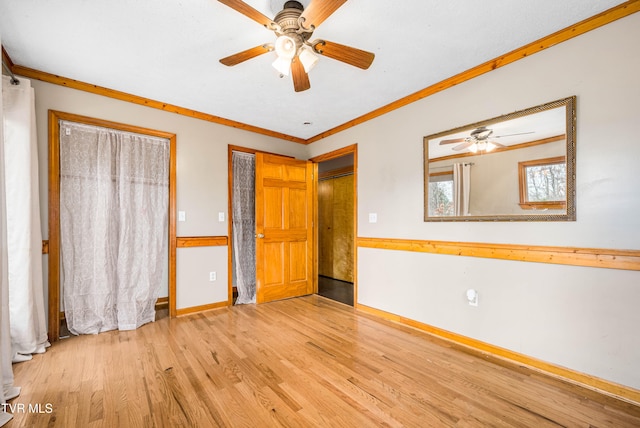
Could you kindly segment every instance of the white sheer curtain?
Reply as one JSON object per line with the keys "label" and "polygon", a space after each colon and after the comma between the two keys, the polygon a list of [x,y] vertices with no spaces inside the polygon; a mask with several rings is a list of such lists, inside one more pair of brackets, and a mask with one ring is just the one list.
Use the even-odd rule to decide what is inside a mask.
{"label": "white sheer curtain", "polygon": [[[14,380],[11,363],[11,358],[12,352],[11,345],[9,319],[9,298],[8,294],[9,290],[8,267],[8,246],[6,216],[6,209],[7,205],[5,189],[6,188],[5,175],[4,134],[3,130],[4,116],[3,102],[4,94],[5,78],[3,75],[0,90],[0,167],[0,212],[0,379],[1,383],[0,388],[0,404],[5,404],[12,391],[19,393],[19,389],[13,386]],[[0,426],[5,425],[13,416],[0,408]]]}
{"label": "white sheer curtain", "polygon": [[238,296],[236,300],[236,304],[256,303],[256,265],[255,242],[255,156],[249,153],[237,152],[232,152],[233,196],[232,208],[233,224],[234,271]]}
{"label": "white sheer curtain", "polygon": [[[0,151],[0,244],[0,367],[2,375],[2,389],[0,393],[0,402],[14,398],[20,393],[20,388],[14,386],[11,363],[29,360],[32,353],[42,353],[48,345],[45,318],[42,267],[42,242],[39,199],[37,141],[36,137],[34,92],[28,79],[20,78],[18,84],[12,84],[10,77],[2,76]],[[0,411],[0,426],[11,419],[11,415]]]}
{"label": "white sheer curtain", "polygon": [[454,163],[453,168],[454,203],[454,214],[457,216],[462,216],[469,215],[470,187],[470,183],[471,165],[468,163]]}
{"label": "white sheer curtain", "polygon": [[61,250],[64,308],[68,328],[74,334],[92,334],[115,329],[130,330],[155,320],[155,304],[163,284],[163,276],[167,262],[168,228],[169,140],[65,121],[60,121],[60,204]]}
{"label": "white sheer curtain", "polygon": [[6,211],[8,251],[9,311],[13,361],[18,362],[30,359],[32,353],[43,353],[48,345],[44,304],[44,294],[42,268],[42,237],[40,219],[37,143],[35,120],[35,107],[34,92],[28,79],[20,78],[18,86],[11,84],[9,78],[3,76],[3,119],[5,186],[7,204]]}

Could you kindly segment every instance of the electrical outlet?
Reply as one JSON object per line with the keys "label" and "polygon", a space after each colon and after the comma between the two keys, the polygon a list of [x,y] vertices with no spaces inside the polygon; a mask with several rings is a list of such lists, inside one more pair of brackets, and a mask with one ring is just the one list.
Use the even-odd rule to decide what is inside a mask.
{"label": "electrical outlet", "polygon": [[214,282],[212,281],[216,281],[217,277],[216,272],[210,272],[209,275],[209,281]]}

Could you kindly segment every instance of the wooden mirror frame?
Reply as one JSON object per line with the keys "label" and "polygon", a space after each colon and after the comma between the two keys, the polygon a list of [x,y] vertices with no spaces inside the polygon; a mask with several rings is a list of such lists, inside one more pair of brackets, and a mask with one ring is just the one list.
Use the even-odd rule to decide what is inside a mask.
{"label": "wooden mirror frame", "polygon": [[[490,119],[466,125],[460,127],[423,137],[424,154],[424,222],[485,221],[576,221],[575,191],[576,149],[576,97],[572,96]],[[566,196],[566,212],[559,214],[533,214],[525,213],[521,214],[491,215],[475,216],[471,215],[465,216],[429,216],[428,204],[429,200],[429,141],[465,131],[469,131],[483,126],[487,126],[556,108],[565,106],[566,110]]]}

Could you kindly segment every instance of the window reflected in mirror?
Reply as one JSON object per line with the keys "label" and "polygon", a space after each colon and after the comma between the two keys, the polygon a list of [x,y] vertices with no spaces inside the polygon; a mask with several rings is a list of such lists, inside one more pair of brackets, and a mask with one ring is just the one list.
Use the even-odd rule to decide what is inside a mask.
{"label": "window reflected in mirror", "polygon": [[430,174],[429,181],[429,201],[428,205],[429,209],[429,216],[454,216],[453,185],[453,173],[446,171],[444,172],[438,172]]}
{"label": "window reflected in mirror", "polygon": [[425,169],[425,221],[532,221],[560,221],[575,220],[575,97],[570,97],[506,115],[424,137]]}
{"label": "window reflected in mirror", "polygon": [[566,206],[566,158],[562,156],[552,158],[523,161],[518,163],[519,171],[520,207],[523,209],[559,209],[564,210]]}

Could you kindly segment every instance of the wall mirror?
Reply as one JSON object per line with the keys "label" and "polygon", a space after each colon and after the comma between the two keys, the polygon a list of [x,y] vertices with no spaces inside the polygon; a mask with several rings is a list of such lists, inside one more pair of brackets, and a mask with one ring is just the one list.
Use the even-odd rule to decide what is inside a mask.
{"label": "wall mirror", "polygon": [[425,221],[575,221],[575,96],[574,96],[424,137],[424,163]]}

